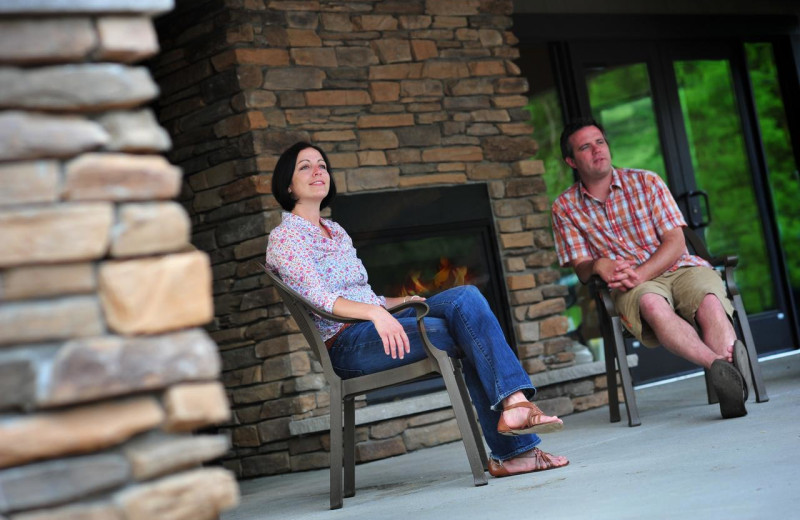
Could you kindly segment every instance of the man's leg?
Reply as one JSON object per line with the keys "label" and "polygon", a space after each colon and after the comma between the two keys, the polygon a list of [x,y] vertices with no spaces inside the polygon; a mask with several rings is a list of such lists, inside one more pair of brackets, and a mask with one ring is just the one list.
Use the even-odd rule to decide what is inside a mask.
{"label": "man's leg", "polygon": [[725,288],[719,273],[708,267],[691,267],[680,269],[679,275],[674,277],[672,289],[676,312],[691,324],[697,326],[700,330],[705,343],[715,352],[728,361],[732,361],[732,350],[736,337],[731,318],[733,309],[727,296]]}
{"label": "man's leg", "polygon": [[[693,267],[681,269],[673,273],[668,273],[635,288],[627,298],[621,298],[619,302],[628,314],[639,310],[639,317],[651,330],[640,329],[642,342],[649,345],[652,341],[651,332],[655,334],[657,340],[670,351],[709,370],[710,379],[719,398],[720,410],[724,419],[746,415],[745,400],[745,383],[739,371],[728,361],[729,357],[714,351],[729,352],[725,344],[729,341],[724,325],[729,319],[726,311],[723,319],[719,316],[717,306],[721,307],[718,292],[712,283],[709,290],[700,282],[711,280],[709,273],[717,276],[710,268]],[[713,347],[705,343],[696,330],[695,325],[702,327],[703,336],[713,340]],[[677,311],[672,307],[673,297]],[[649,342],[643,342],[646,336]]]}
{"label": "man's leg", "polygon": [[737,338],[729,317],[717,296],[713,294],[706,294],[697,310],[695,316],[695,320],[702,332],[704,343],[716,353],[731,363],[734,342]]}
{"label": "man's leg", "polygon": [[716,360],[724,357],[713,350],[702,340],[694,328],[674,311],[667,300],[663,296],[653,293],[648,293],[641,296],[639,301],[640,315],[643,321],[646,321],[655,334],[661,344],[671,352],[705,368],[710,368],[712,363]]}

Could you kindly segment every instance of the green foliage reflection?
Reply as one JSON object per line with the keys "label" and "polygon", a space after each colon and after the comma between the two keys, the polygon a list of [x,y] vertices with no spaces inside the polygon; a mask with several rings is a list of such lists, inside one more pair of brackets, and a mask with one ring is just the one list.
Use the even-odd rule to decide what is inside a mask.
{"label": "green foliage reflection", "polygon": [[[772,276],[767,257],[762,225],[753,190],[753,178],[743,141],[741,124],[733,90],[729,63],[724,60],[694,60],[674,62],[681,104],[698,188],[709,194],[712,225],[705,231],[709,247],[714,254],[737,254],[741,260],[737,278],[748,312],[758,312],[775,307]],[[750,77],[759,119],[758,123],[768,162],[770,188],[792,285],[796,293],[800,292],[800,198],[800,177],[794,158],[771,45],[767,43],[746,44]],[[666,178],[647,68],[643,63],[594,70],[587,75],[587,86],[594,115],[607,129],[614,165],[648,169]],[[544,161],[547,192],[551,201],[574,182],[572,172],[561,160],[558,140],[563,122],[558,95],[551,90],[532,96],[527,107],[534,129],[533,137],[540,144],[537,159]]]}
{"label": "green foliage reflection", "polygon": [[729,63],[724,60],[695,60],[691,61],[678,61],[674,64],[682,110],[686,126],[697,187],[709,194],[712,224],[706,229],[706,240],[711,254],[738,254],[741,266],[736,271],[737,280],[748,312],[757,312],[775,307],[774,294],[761,224],[753,190],[752,177],[742,135],[738,112],[734,96]]}
{"label": "green foliage reflection", "polygon": [[604,126],[611,149],[614,166],[645,169],[655,172],[665,179],[665,169],[655,117],[647,67],[645,63],[638,63],[599,70],[587,77],[587,85],[594,118]]}
{"label": "green foliage reflection", "polygon": [[782,244],[792,286],[795,294],[800,293],[800,203],[800,176],[793,156],[786,114],[777,78],[777,69],[770,43],[753,43],[745,45],[751,82],[754,94],[762,142],[764,146],[769,170],[769,183]]}

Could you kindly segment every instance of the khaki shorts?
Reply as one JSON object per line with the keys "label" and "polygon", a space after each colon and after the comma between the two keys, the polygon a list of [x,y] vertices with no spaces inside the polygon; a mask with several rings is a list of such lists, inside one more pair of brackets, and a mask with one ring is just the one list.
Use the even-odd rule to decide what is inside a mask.
{"label": "khaki shorts", "polygon": [[691,266],[679,268],[675,271],[665,273],[626,292],[612,291],[611,295],[622,322],[628,331],[647,347],[657,347],[660,343],[649,325],[641,320],[639,309],[639,301],[644,294],[651,293],[663,296],[677,313],[694,327],[698,329],[694,319],[696,312],[705,296],[710,293],[716,295],[730,318],[734,313],[719,272],[709,267]]}

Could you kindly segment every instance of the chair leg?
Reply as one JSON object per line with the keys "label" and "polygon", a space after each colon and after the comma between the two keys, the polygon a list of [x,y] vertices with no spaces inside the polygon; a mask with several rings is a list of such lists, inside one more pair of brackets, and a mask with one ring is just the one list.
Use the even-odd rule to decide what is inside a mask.
{"label": "chair leg", "polygon": [[769,399],[761,373],[755,343],[749,325],[749,321],[745,312],[742,300],[739,294],[733,295],[733,304],[736,312],[738,325],[741,331],[741,336],[748,353],[748,359],[754,387],[757,402],[767,402]]}
{"label": "chair leg", "polygon": [[355,408],[353,398],[344,398],[344,439],[343,443],[344,455],[344,490],[343,488],[344,497],[351,497],[355,495]]}
{"label": "chair leg", "polygon": [[604,346],[604,354],[606,369],[606,376],[610,422],[619,422],[621,419],[619,409],[619,401],[617,387],[616,367],[615,363],[616,351],[614,344],[614,336],[612,329],[611,317],[604,310],[603,301],[597,301],[598,311],[599,315]]}
{"label": "chair leg", "polygon": [[455,377],[462,400],[465,404],[466,413],[470,428],[476,441],[478,451],[482,464],[484,470],[488,470],[488,459],[473,406],[471,406],[471,399],[463,375],[461,361],[457,359],[452,359],[455,369],[454,371]]}
{"label": "chair leg", "polygon": [[[436,357],[452,405],[473,476],[474,486],[482,486],[488,483],[485,473],[484,462],[479,453],[483,448],[482,441],[477,431],[477,426],[470,425],[469,413],[466,408],[471,405],[471,401],[465,400],[457,382],[456,369],[452,361],[444,352],[440,352]],[[463,377],[459,368],[458,374]]]}
{"label": "chair leg", "polygon": [[622,383],[623,393],[630,427],[638,426],[642,423],[639,418],[638,409],[632,384],[632,380],[627,362],[627,354],[625,349],[625,345],[622,333],[622,325],[618,316],[612,317],[612,328],[616,353],[617,363],[619,367],[620,378]]}
{"label": "chair leg", "polygon": [[330,443],[330,509],[340,509],[343,505],[343,486],[342,477],[343,447],[343,431],[342,392],[341,388],[336,388],[337,385],[331,385],[330,394],[330,434],[331,438]]}
{"label": "chair leg", "polygon": [[621,419],[619,408],[619,401],[617,387],[616,365],[615,361],[616,357],[616,351],[613,345],[613,336],[603,333],[606,370],[606,374],[609,412],[610,416],[610,422],[619,422]]}

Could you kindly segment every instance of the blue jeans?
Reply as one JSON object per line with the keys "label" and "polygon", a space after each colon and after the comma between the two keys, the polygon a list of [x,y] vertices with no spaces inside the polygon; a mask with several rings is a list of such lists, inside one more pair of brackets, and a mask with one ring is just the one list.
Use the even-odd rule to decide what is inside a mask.
{"label": "blue jeans", "polygon": [[[487,443],[495,459],[504,460],[514,457],[533,448],[542,441],[534,434],[515,436],[505,436],[497,433],[497,426],[502,410],[501,401],[516,391],[522,391],[529,399],[536,393],[528,375],[505,340],[502,330],[483,295],[473,286],[458,286],[426,299],[430,311],[424,320],[427,335],[432,344],[452,356],[462,359],[464,377]],[[381,339],[372,322],[362,322],[352,325],[341,332],[330,350],[330,356],[334,369],[340,377],[347,378],[373,373],[415,362],[426,357],[418,329],[413,309],[407,309],[395,315],[404,328],[410,342],[410,353],[401,358],[393,359],[385,353]]]}

